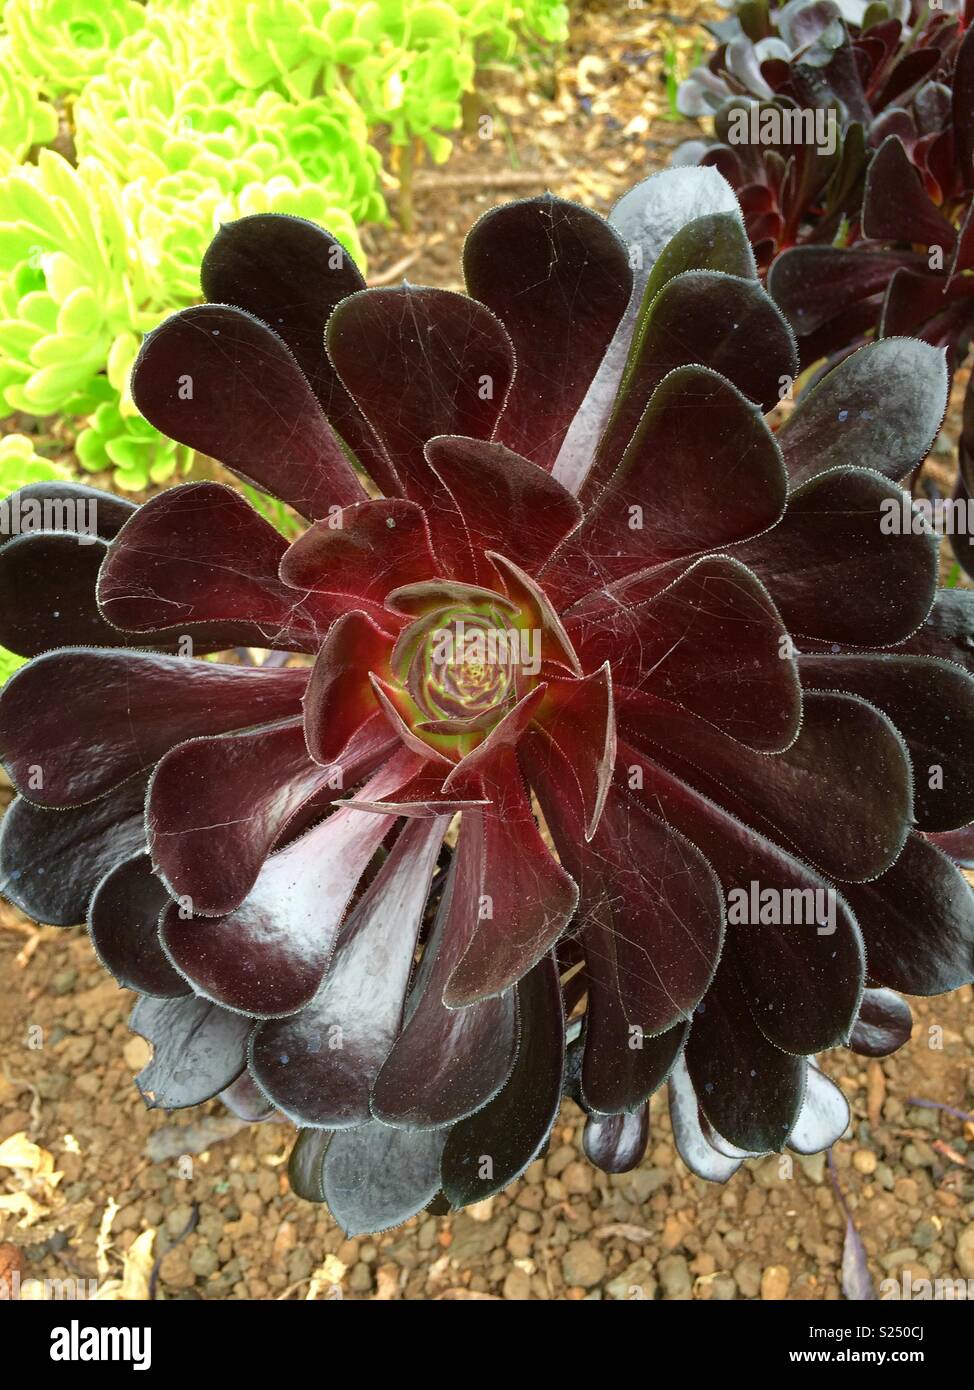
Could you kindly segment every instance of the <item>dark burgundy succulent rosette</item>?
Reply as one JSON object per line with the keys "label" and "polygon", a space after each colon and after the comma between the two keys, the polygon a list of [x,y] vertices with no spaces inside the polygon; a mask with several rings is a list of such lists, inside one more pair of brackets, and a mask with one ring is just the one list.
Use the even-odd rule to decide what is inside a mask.
{"label": "dark burgundy succulent rosette", "polygon": [[[923,3],[867,4],[862,0],[794,0],[778,10],[756,0],[745,0],[716,31],[720,41],[706,66],[695,70],[680,87],[679,104],[685,115],[713,118],[713,137],[685,142],[673,157],[676,165],[711,165],[737,190],[759,266],[764,272],[777,255],[796,245],[849,247],[862,236],[861,218],[865,176],[872,154],[892,133],[909,134],[921,160],[940,135],[950,112],[950,81],[964,29],[974,15],[972,3],[952,0],[934,10]],[[792,121],[792,113],[829,113],[835,136],[828,146],[808,141]],[[748,128],[767,132],[760,141],[735,141],[735,123],[747,111]],[[938,146],[931,159],[936,168],[944,157]],[[892,263],[883,270],[887,280],[896,267]]]}
{"label": "dark burgundy succulent rosette", "polygon": [[[564,1094],[584,1107],[586,1153],[609,1172],[634,1167],[646,1147],[649,1097],[667,1081],[677,1146],[695,1173],[724,1181],[749,1154],[825,1148],[847,1127],[847,1105],[814,1056],[841,1044],[878,1056],[906,1041],[911,1013],[899,994],[949,991],[974,977],[974,895],[931,836],[974,821],[974,688],[970,668],[974,595],[937,592],[932,537],[882,534],[878,516],[937,435],[947,395],[943,353],[906,337],[864,346],[804,395],[777,435],[764,420],[799,367],[792,329],[761,286],[733,191],[712,169],[659,174],[627,193],[608,219],[549,196],[492,209],[474,226],[463,249],[467,295],[407,285],[370,290],[330,235],[296,218],[258,215],[223,227],[203,263],[206,304],[171,317],[145,341],[132,384],[141,411],[162,430],[291,505],[310,525],[291,546],[232,489],[210,481],[174,487],[139,508],[99,495],[97,546],[60,534],[24,536],[0,550],[1,641],[33,656],[0,696],[0,746],[19,795],[3,825],[0,871],[7,896],[45,923],[88,922],[96,952],[121,983],[141,994],[131,1023],[155,1048],[139,1084],[152,1105],[187,1107],[219,1094],[253,1120],[276,1108],[300,1125],[291,1182],[354,1232],[390,1227],[443,1195],[454,1208],[501,1191],[543,1150]],[[752,892],[832,904],[831,922],[740,922],[726,904]],[[268,652],[259,667],[233,663],[239,647]]]}

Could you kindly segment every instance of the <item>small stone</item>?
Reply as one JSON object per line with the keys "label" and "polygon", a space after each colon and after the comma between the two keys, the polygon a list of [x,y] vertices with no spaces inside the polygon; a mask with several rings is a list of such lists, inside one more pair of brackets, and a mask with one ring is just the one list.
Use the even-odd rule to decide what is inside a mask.
{"label": "small stone", "polygon": [[503,1286],[503,1296],[506,1300],[515,1301],[525,1301],[531,1298],[531,1280],[529,1275],[523,1270],[515,1268],[506,1277]]}
{"label": "small stone", "polygon": [[372,1274],[369,1266],[360,1261],[352,1268],[349,1278],[349,1287],[356,1292],[364,1292],[372,1289]]}
{"label": "small stone", "polygon": [[607,1283],[605,1290],[606,1296],[610,1299],[618,1301],[651,1301],[656,1297],[657,1283],[652,1266],[648,1260],[641,1258],[631,1264],[620,1274]]}
{"label": "small stone", "polygon": [[604,1278],[606,1271],[606,1263],[601,1251],[589,1241],[577,1240],[570,1244],[562,1259],[562,1272],[566,1282],[570,1286],[586,1289],[592,1288]]}
{"label": "small stone", "polygon": [[72,992],[78,978],[77,971],[73,968],[69,967],[58,972],[52,979],[51,986],[53,993],[58,996],[63,996]]}
{"label": "small stone", "polygon": [[790,1285],[790,1272],[786,1266],[774,1265],[766,1268],[762,1273],[760,1285],[760,1296],[763,1301],[779,1301],[786,1298]]}
{"label": "small stone", "polygon": [[190,1267],[198,1277],[206,1278],[215,1273],[219,1266],[219,1260],[214,1250],[206,1244],[196,1246],[190,1257]]}
{"label": "small stone", "polygon": [[160,1280],[163,1285],[173,1289],[186,1289],[191,1288],[195,1281],[195,1274],[184,1246],[180,1245],[169,1251],[162,1259],[159,1272]]}
{"label": "small stone", "polygon": [[561,1180],[568,1194],[585,1196],[592,1192],[594,1184],[593,1171],[591,1165],[575,1160],[565,1168],[561,1175]]}
{"label": "small stone", "polygon": [[689,1300],[692,1295],[692,1281],[686,1258],[681,1255],[668,1255],[659,1261],[657,1268],[665,1299],[677,1301]]}
{"label": "small stone", "polygon": [[152,1054],[151,1046],[146,1040],[139,1036],[133,1036],[126,1043],[123,1049],[123,1055],[126,1065],[133,1073],[141,1071],[150,1061]]}
{"label": "small stone", "polygon": [[919,1251],[926,1251],[939,1240],[940,1232],[932,1220],[922,1219],[915,1227],[913,1231],[913,1243]]}
{"label": "small stone", "polygon": [[955,1252],[958,1267],[962,1275],[966,1278],[974,1278],[974,1223],[966,1227],[960,1234],[957,1240]]}
{"label": "small stone", "polygon": [[753,1298],[757,1296],[760,1290],[761,1280],[761,1269],[754,1260],[746,1259],[739,1262],[733,1270],[734,1277],[741,1294],[746,1298]]}
{"label": "small stone", "polygon": [[861,1149],[854,1152],[852,1158],[853,1165],[858,1172],[865,1175],[871,1175],[875,1172],[878,1165],[877,1157],[871,1150]]}

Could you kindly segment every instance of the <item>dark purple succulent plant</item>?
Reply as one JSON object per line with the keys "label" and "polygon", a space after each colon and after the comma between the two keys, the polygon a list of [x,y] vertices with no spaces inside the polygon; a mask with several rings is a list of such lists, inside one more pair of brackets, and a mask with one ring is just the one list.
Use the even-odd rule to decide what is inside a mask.
{"label": "dark purple succulent plant", "polygon": [[[368,290],[341,247],[321,229],[291,217],[257,216],[223,227],[203,263],[206,304],[175,315],[147,338],[132,379],[137,405],[158,428],[294,507],[309,527],[290,547],[232,488],[206,481],[173,488],[138,508],[95,493],[102,539],[84,547],[62,533],[25,536],[0,549],[1,641],[33,657],[0,696],[0,749],[20,795],[3,823],[0,867],[5,893],[39,921],[84,921],[103,963],[141,997],[131,1022],[155,1049],[139,1083],[150,1104],[179,1108],[221,1095],[254,1120],[276,1107],[299,1125],[291,1182],[354,1232],[391,1227],[443,1195],[454,1208],[501,1191],[543,1150],[565,1094],[586,1111],[585,1152],[606,1171],[631,1169],[646,1149],[649,1097],[667,1081],[677,1147],[696,1173],[724,1181],[748,1154],[825,1148],[846,1129],[848,1107],[814,1056],[848,1041],[869,1056],[893,1050],[910,1034],[910,1011],[897,993],[938,994],[974,978],[974,894],[930,836],[974,822],[974,594],[938,593],[933,538],[885,533],[879,522],[938,431],[947,398],[943,352],[903,336],[862,347],[805,394],[777,435],[765,419],[799,368],[793,331],[761,286],[733,191],[712,169],[658,174],[624,196],[608,220],[550,195],[493,209],[474,226],[463,249],[467,295],[411,286]],[[269,652],[260,667],[233,663],[239,647]]]}
{"label": "dark purple succulent plant", "polygon": [[723,24],[715,26],[719,42],[706,67],[695,70],[680,87],[679,104],[685,115],[713,117],[714,137],[685,142],[673,158],[678,166],[701,164],[715,166],[737,191],[759,266],[765,272],[775,256],[798,244],[850,246],[864,234],[860,228],[865,175],[873,152],[890,134],[910,132],[920,158],[941,133],[950,108],[950,82],[961,38],[974,10],[959,0],[931,9],[924,3],[868,4],[861,0],[792,0],[779,10],[757,0],[745,0]]}

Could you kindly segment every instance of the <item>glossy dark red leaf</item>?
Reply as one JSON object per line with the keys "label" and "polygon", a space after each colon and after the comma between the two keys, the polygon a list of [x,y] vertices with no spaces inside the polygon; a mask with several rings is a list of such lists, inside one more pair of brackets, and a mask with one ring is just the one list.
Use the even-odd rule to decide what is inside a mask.
{"label": "glossy dark red leaf", "polygon": [[171,488],[149,501],[136,512],[111,543],[98,580],[98,598],[101,611],[111,625],[130,632],[153,633],[204,624],[223,624],[229,637],[225,644],[313,652],[337,611],[337,604],[326,605],[315,595],[296,593],[278,578],[278,569],[287,547],[283,537],[236,492],[224,485],[205,482]]}
{"label": "glossy dark red leaf", "polygon": [[0,891],[31,918],[53,925],[70,926],[85,921],[91,896],[102,877],[118,864],[145,848],[144,807],[146,788],[144,777],[135,777],[91,804],[66,810],[45,810],[24,797],[16,797],[6,812],[0,830]]}
{"label": "glossy dark red leaf", "polygon": [[453,1123],[485,1106],[508,1080],[517,1052],[519,1022],[515,990],[452,1010],[443,1003],[444,989],[473,938],[480,918],[484,857],[484,838],[475,814],[465,813],[461,822],[461,834],[431,934],[408,1002],[404,1027],[380,1071],[372,1092],[372,1113],[387,1124],[428,1130]]}
{"label": "glossy dark red leaf", "polygon": [[920,830],[942,831],[956,829],[974,819],[974,679],[959,668],[936,658],[905,656],[885,652],[866,655],[807,656],[799,662],[803,682],[807,687],[851,691],[883,709],[904,737],[913,761],[915,822]]}
{"label": "glossy dark red leaf", "polygon": [[319,650],[304,698],[304,724],[308,750],[315,761],[325,767],[333,766],[351,740],[378,711],[370,676],[375,673],[386,676],[392,641],[365,613],[353,609],[337,619],[328,632]]}
{"label": "glossy dark red leaf", "polygon": [[909,1004],[894,990],[884,988],[866,989],[849,1044],[850,1049],[860,1055],[872,1057],[884,1057],[892,1054],[908,1042],[912,1033],[913,1019]]}
{"label": "glossy dark red leaf", "polygon": [[589,500],[612,473],[627,448],[651,396],[667,374],[679,367],[697,364],[709,368],[727,378],[748,399],[768,410],[778,401],[783,379],[797,376],[798,362],[793,333],[777,307],[757,282],[713,271],[695,270],[678,275],[666,283],[646,310],[644,320],[638,325],[618,396],[598,449],[595,463],[581,496]]}
{"label": "glossy dark red leaf", "polygon": [[585,515],[582,526],[571,535],[542,574],[542,583],[553,581],[557,592],[569,599],[649,566],[743,540],[769,529],[783,515],[787,494],[787,480],[778,445],[760,413],[725,377],[700,366],[687,366],[675,370],[657,386],[615,471]]}
{"label": "glossy dark red leaf", "polygon": [[627,793],[625,768],[619,768],[601,823],[589,846],[585,843],[580,801],[569,761],[540,733],[522,748],[522,757],[561,859],[579,885],[579,921],[590,986],[582,1086],[586,1105],[607,1113],[636,1107],[661,1083],[660,1064],[665,1058],[650,1046],[655,1037],[688,1018],[712,979],[723,941],[722,901],[717,881],[700,851]]}
{"label": "glossy dark red leaf", "polygon": [[729,1142],[747,1151],[778,1151],[783,1147],[799,1115],[805,1094],[805,1058],[788,1053],[771,1044],[753,1020],[745,991],[730,956],[726,953],[711,989],[696,1011],[686,1049],[687,1069],[702,1112]]}
{"label": "glossy dark red leaf", "polygon": [[790,1052],[807,1054],[844,1043],[853,1025],[864,983],[865,967],[863,942],[853,915],[830,881],[759,834],[746,828],[735,816],[653,762],[620,743],[620,761],[641,784],[640,797],[686,837],[708,861],[722,887],[727,905],[727,927],[723,955],[732,957],[757,1024],[772,1043]]}
{"label": "glossy dark red leaf", "polygon": [[390,590],[430,578],[439,571],[432,555],[426,517],[419,506],[400,498],[368,500],[344,509],[315,524],[292,543],[280,564],[280,577],[293,589],[347,595],[381,605]]}
{"label": "glossy dark red leaf", "polygon": [[[161,921],[161,939],[171,961],[200,995],[258,1018],[287,1016],[304,1007],[314,997],[330,960],[347,906],[361,877],[395,820],[340,807],[326,820],[266,860],[250,894],[234,912],[220,918],[193,916],[193,902],[172,903]],[[400,755],[366,784],[376,792],[394,789],[411,770],[404,765],[409,755]]]}
{"label": "glossy dark red leaf", "polygon": [[166,889],[152,872],[148,855],[141,853],[115,866],[100,882],[94,892],[89,909],[89,935],[99,960],[123,987],[142,994],[167,998],[191,994],[189,986],[174,970],[162,951],[158,931],[159,917],[169,901]]}
{"label": "glossy dark red leaf", "polygon": [[78,647],[47,653],[13,674],[0,695],[0,748],[13,781],[41,806],[75,806],[94,799],[153,764],[175,744],[191,737],[272,722],[297,714],[307,680],[307,671],[241,667],[143,652]]}
{"label": "glossy dark red leaf", "polygon": [[830,877],[857,880],[872,878],[890,866],[903,847],[913,816],[913,780],[906,745],[889,719],[873,706],[854,696],[805,691],[801,731],[791,747],[772,758],[750,749],[678,707],[649,695],[622,691],[618,703],[621,734],[755,828],[780,843],[785,842]]}
{"label": "glossy dark red leaf", "polygon": [[330,423],[383,491],[397,493],[399,483],[375,436],[338,378],[324,348],[324,329],[331,312],[344,297],[365,287],[365,281],[347,250],[325,229],[300,217],[263,212],[223,224],[203,257],[200,274],[204,297],[214,303],[238,306],[270,326],[292,351]]}
{"label": "glossy dark red leaf", "polygon": [[876,983],[904,993],[924,996],[944,993],[974,981],[974,893],[961,872],[945,854],[921,835],[912,834],[900,858],[885,874],[871,883],[849,887],[846,894],[859,922],[868,955],[870,976]]}
{"label": "glossy dark red leaf", "polygon": [[581,520],[581,509],[575,497],[540,467],[501,444],[454,436],[441,436],[428,441],[425,457],[449,496],[429,515],[437,553],[443,560],[450,575],[477,583],[490,583],[494,577],[479,555],[489,549],[511,552],[523,569],[533,574],[545,564],[558,545]]}
{"label": "glossy dark red leaf", "polygon": [[507,333],[488,308],[453,292],[406,285],[394,288],[364,290],[345,299],[332,314],[326,332],[327,351],[342,381],[383,443],[409,497],[418,502],[430,501],[436,484],[422,451],[432,437],[444,434],[491,438],[514,374],[513,350]]}
{"label": "glossy dark red leaf", "polygon": [[710,269],[745,276],[755,275],[754,260],[747,243],[739,207],[731,187],[714,171],[671,168],[653,175],[624,194],[610,213],[608,221],[628,247],[633,276],[632,295],[590,386],[566,434],[552,472],[574,494],[581,490],[591,467],[598,442],[612,411],[640,312],[666,282],[687,270]]}
{"label": "glossy dark red leaf", "polygon": [[[936,592],[937,546],[933,536],[903,531],[902,516],[910,517],[909,500],[900,488],[866,469],[844,468],[822,474],[792,491],[784,520],[771,531],[734,549],[733,554],[764,580],[790,632],[823,640],[873,646],[891,645],[910,636],[928,615]],[[837,604],[831,597],[845,588],[856,594],[856,602]]]}
{"label": "glossy dark red leaf", "polygon": [[212,304],[183,309],[147,336],[132,371],[132,395],[141,413],[163,433],[201,453],[214,458],[311,519],[327,516],[330,509],[363,500],[365,493],[289,348],[270,328],[249,313],[225,305]]}
{"label": "glossy dark red leaf", "polygon": [[456,1124],[449,1133],[442,1157],[443,1192],[454,1209],[492,1197],[518,1178],[541,1153],[558,1116],[561,1101],[565,1053],[565,1025],[557,967],[550,955],[538,963],[517,985],[522,1025],[517,1059],[507,1084],[484,1108]]}
{"label": "glossy dark red leaf", "polygon": [[787,648],[788,633],[767,591],[755,575],[736,559],[707,556],[688,566],[668,566],[631,579],[585,599],[565,615],[566,628],[587,671],[611,660],[615,685],[646,691],[680,704],[751,747],[770,753],[788,747],[797,733],[800,720],[800,691],[795,663]]}
{"label": "glossy dark red leaf", "polygon": [[862,213],[862,228],[864,237],[886,240],[916,243],[926,247],[939,246],[946,254],[953,247],[956,235],[955,229],[931,200],[899,137],[891,134],[875,153],[868,169]]}
{"label": "glossy dark red leaf", "polygon": [[396,747],[382,723],[376,719],[345,748],[337,762],[326,767],[312,761],[307,752],[302,721],[294,720],[232,734],[196,739],[178,745],[163,757],[152,775],[146,809],[146,827],[154,865],[174,897],[191,897],[195,914],[223,915],[243,903],[272,848],[297,819],[323,815],[329,804],[341,797]]}
{"label": "glossy dark red leaf", "polygon": [[900,481],[924,459],[939,430],[946,407],[948,381],[942,353],[915,339],[885,338],[853,352],[815,384],[801,391],[793,409],[776,436],[794,484],[800,484],[833,468],[868,466],[894,481]]}
{"label": "glossy dark red leaf", "polygon": [[633,277],[625,244],[611,226],[590,210],[548,194],[488,210],[472,228],[464,244],[463,267],[469,293],[495,313],[510,335],[518,367],[497,431],[497,440],[543,468],[551,469],[567,430],[599,366],[630,300]]}
{"label": "glossy dark red leaf", "polygon": [[433,871],[448,821],[443,817],[433,820],[412,820],[403,830],[383,866],[350,916],[322,985],[308,1005],[292,1017],[260,1024],[253,1037],[250,1065],[257,1082],[278,1108],[298,1123],[347,1129],[370,1121],[369,1097],[372,1085],[396,1038]]}
{"label": "glossy dark red leaf", "polygon": [[552,855],[536,824],[531,804],[513,753],[492,764],[485,788],[490,794],[490,804],[479,813],[465,812],[461,836],[482,838],[483,867],[477,902],[477,923],[471,941],[449,976],[442,1000],[451,1009],[470,1007],[480,1000],[503,994],[544,957],[571,922],[579,899],[575,883]]}

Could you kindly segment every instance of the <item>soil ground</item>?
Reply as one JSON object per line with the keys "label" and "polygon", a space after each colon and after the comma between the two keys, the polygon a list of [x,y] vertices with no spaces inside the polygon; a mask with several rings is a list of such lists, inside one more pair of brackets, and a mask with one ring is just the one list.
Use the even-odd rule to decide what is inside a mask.
{"label": "soil ground", "polygon": [[[913,1042],[890,1059],[869,1062],[840,1050],[824,1063],[850,1099],[853,1123],[834,1151],[836,1179],[852,1219],[849,1227],[824,1156],[749,1162],[725,1188],[692,1177],[675,1155],[663,1097],[653,1099],[650,1148],[640,1169],[612,1178],[590,1167],[580,1152],[581,1114],[567,1104],[546,1155],[503,1195],[454,1217],[421,1216],[379,1238],[346,1239],[324,1210],[293,1198],[284,1176],[293,1130],[282,1122],[244,1129],[217,1103],[186,1115],[147,1114],[131,1078],[147,1057],[147,1046],[125,1027],[132,1001],[98,967],[83,931],[35,930],[11,909],[1,908],[0,922],[0,1141],[22,1132],[35,1144],[22,1167],[0,1170],[0,1276],[7,1261],[22,1268],[22,1278],[92,1279],[106,1292],[124,1275],[130,1295],[174,1299],[602,1299],[837,1299],[843,1296],[843,1255],[846,1251],[846,1291],[866,1292],[857,1239],[874,1286],[889,1278],[974,1279],[974,1122],[950,1111],[974,1111],[974,992],[916,1002]],[[686,4],[677,14],[613,5],[578,17],[567,62],[520,81],[499,73],[486,83],[483,111],[494,123],[464,135],[446,169],[422,172],[416,180],[414,233],[388,227],[366,229],[371,276],[459,288],[459,253],[465,229],[487,206],[548,188],[604,211],[636,179],[666,164],[673,146],[697,132],[695,125],[667,119],[662,63],[668,45],[686,57],[700,33]]]}

